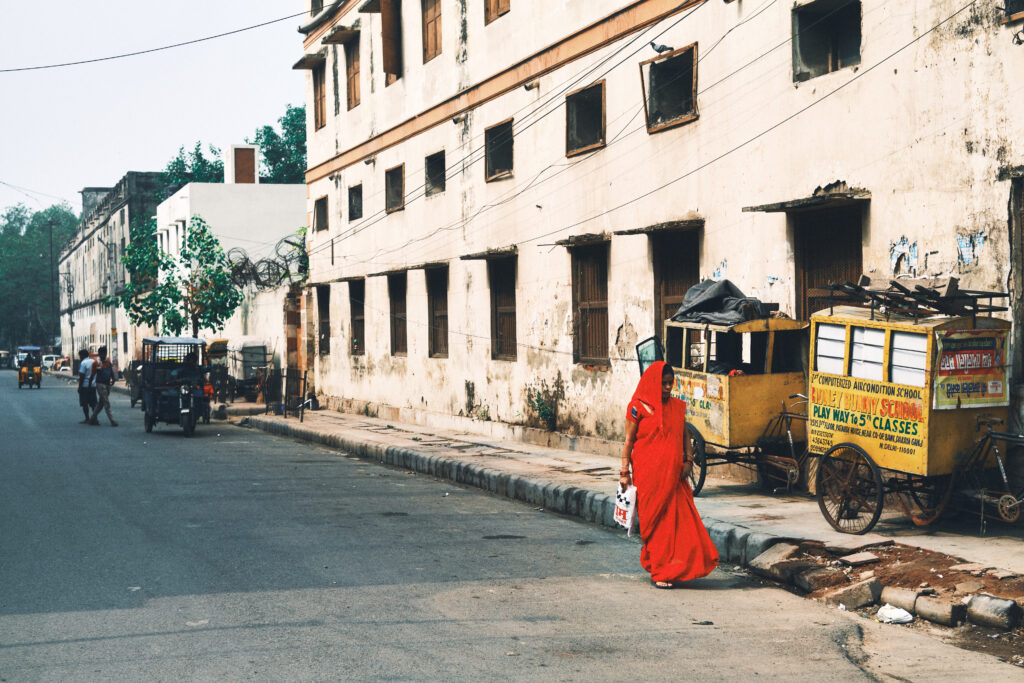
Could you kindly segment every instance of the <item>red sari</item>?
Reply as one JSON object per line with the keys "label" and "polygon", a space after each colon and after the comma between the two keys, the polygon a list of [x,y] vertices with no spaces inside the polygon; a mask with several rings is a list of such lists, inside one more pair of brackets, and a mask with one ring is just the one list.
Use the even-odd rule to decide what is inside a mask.
{"label": "red sari", "polygon": [[627,419],[638,424],[636,440],[632,451],[633,479],[638,495],[637,511],[642,539],[641,564],[656,582],[681,582],[706,576],[718,565],[718,554],[695,507],[692,491],[688,481],[681,481],[686,434],[685,425],[686,403],[671,397],[666,404],[661,401],[661,379],[665,362],[654,363],[644,372],[627,410]]}

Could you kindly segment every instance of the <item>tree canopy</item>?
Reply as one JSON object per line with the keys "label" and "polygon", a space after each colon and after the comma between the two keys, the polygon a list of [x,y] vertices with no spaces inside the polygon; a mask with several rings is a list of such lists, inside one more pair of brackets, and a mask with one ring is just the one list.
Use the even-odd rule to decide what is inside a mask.
{"label": "tree canopy", "polygon": [[[53,205],[43,210],[35,212],[19,204],[0,212],[0,349],[23,344],[49,345],[54,337],[59,334],[59,315],[60,299],[57,263],[60,248],[72,235],[79,220],[67,204]],[[53,250],[51,267],[51,229]]]}
{"label": "tree canopy", "polygon": [[266,125],[257,130],[254,138],[245,140],[249,144],[259,145],[261,152],[260,172],[261,182],[272,183],[304,183],[306,166],[306,123],[304,106],[294,107],[288,104],[285,114],[277,120],[282,132],[277,132],[272,126]]}
{"label": "tree canopy", "polygon": [[108,303],[123,306],[134,325],[160,326],[165,333],[179,336],[184,329],[197,337],[202,329],[215,332],[222,328],[243,299],[243,292],[232,281],[230,268],[224,250],[206,222],[200,216],[193,216],[187,229],[183,247],[178,254],[168,254],[159,249],[156,238],[156,224],[154,220],[139,221],[130,227],[131,239],[122,258],[131,279],[121,293],[108,299]]}

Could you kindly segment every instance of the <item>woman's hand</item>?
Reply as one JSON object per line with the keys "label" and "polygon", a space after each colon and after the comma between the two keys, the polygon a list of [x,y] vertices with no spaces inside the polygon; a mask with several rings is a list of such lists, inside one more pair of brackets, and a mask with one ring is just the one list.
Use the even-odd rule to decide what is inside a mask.
{"label": "woman's hand", "polygon": [[684,462],[684,465],[681,471],[681,481],[688,481],[693,468],[693,460],[688,460]]}
{"label": "woman's hand", "polygon": [[620,473],[619,485],[624,492],[632,483],[631,475],[627,472],[628,473]]}

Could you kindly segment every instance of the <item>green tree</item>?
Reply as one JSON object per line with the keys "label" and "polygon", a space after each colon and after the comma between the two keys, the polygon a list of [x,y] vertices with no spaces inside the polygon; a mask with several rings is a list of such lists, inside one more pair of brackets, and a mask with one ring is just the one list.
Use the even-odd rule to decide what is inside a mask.
{"label": "green tree", "polygon": [[254,138],[245,140],[249,144],[259,145],[261,152],[261,182],[272,183],[304,183],[306,166],[306,123],[304,106],[294,107],[288,104],[285,114],[277,120],[281,130],[280,133],[271,126],[265,125],[257,130]]}
{"label": "green tree", "polygon": [[168,254],[158,249],[155,220],[141,221],[130,226],[131,239],[122,259],[131,278],[120,295],[108,298],[108,303],[123,306],[133,324],[159,326],[165,333],[177,335],[188,329],[194,337],[202,330],[216,331],[222,328],[244,298],[241,289],[232,282],[230,269],[223,249],[207,223],[200,216],[193,216],[187,230],[183,248],[177,255]]}
{"label": "green tree", "polygon": [[41,211],[34,212],[20,204],[0,212],[0,346],[10,347],[20,344],[48,345],[59,332],[59,314],[60,298],[57,260],[61,246],[70,238],[77,226],[78,218],[67,204],[53,205]]}
{"label": "green tree", "polygon": [[164,187],[162,199],[166,199],[183,186],[191,182],[220,183],[224,182],[224,166],[220,149],[211,144],[207,146],[208,157],[204,153],[202,143],[198,140],[191,150],[187,152],[184,146],[180,147],[177,154],[167,164],[163,172],[164,176]]}

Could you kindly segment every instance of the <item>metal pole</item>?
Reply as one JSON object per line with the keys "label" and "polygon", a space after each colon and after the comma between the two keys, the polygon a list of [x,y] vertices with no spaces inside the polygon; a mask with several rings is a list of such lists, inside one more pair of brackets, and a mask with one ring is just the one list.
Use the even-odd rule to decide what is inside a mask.
{"label": "metal pole", "polygon": [[49,273],[50,285],[50,325],[52,326],[49,333],[52,339],[56,326],[56,331],[59,335],[59,317],[57,313],[56,298],[56,285],[55,280],[57,276],[56,269],[54,268],[53,245],[53,226],[52,221],[49,221],[49,245],[50,267]]}

